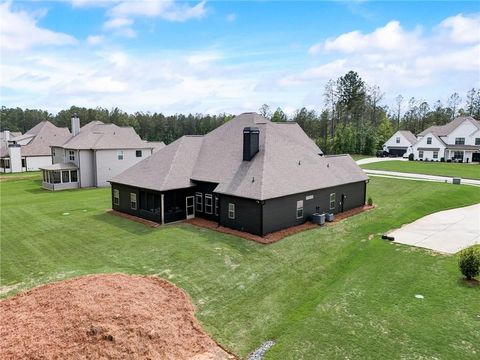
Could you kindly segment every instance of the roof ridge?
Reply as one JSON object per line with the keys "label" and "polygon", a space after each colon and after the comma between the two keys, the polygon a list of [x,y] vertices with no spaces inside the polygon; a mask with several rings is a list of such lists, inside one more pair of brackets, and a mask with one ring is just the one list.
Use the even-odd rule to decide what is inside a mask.
{"label": "roof ridge", "polygon": [[166,181],[169,177],[176,159],[178,155],[179,149],[184,140],[184,136],[177,140],[180,140],[179,144],[172,159],[172,160],[169,165],[168,171],[161,184],[161,187],[165,186],[165,183]]}

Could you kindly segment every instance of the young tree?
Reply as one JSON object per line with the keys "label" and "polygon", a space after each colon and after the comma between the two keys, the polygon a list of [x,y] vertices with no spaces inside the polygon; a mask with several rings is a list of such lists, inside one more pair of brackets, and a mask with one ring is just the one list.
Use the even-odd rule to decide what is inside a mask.
{"label": "young tree", "polygon": [[455,118],[458,107],[460,105],[461,101],[461,99],[458,93],[454,92],[450,97],[448,101],[448,105],[450,108],[452,113],[452,117],[451,120],[453,120]]}
{"label": "young tree", "polygon": [[276,111],[274,113],[271,119],[272,122],[284,122],[288,120],[287,116],[279,106]]}
{"label": "young tree", "polygon": [[259,114],[267,118],[270,118],[272,114],[271,113],[269,105],[265,104],[263,104],[259,109]]}

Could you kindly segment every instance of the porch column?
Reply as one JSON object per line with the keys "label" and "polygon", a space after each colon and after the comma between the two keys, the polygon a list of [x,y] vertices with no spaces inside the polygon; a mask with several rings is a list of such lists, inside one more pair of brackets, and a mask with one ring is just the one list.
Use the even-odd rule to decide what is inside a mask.
{"label": "porch column", "polygon": [[164,195],[162,192],[161,197],[161,223],[163,226],[164,222]]}

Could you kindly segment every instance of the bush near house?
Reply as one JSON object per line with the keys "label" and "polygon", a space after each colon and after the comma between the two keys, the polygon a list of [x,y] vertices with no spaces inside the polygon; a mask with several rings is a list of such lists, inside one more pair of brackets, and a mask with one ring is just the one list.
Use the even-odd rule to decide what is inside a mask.
{"label": "bush near house", "polygon": [[480,249],[478,248],[471,247],[464,250],[460,253],[459,266],[460,270],[467,280],[471,280],[480,274]]}

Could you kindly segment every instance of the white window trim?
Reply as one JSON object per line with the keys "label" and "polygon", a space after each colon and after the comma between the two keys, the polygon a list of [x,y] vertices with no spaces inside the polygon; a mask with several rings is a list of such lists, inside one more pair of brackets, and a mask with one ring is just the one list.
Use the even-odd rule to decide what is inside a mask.
{"label": "white window trim", "polygon": [[228,206],[228,218],[231,219],[235,219],[235,204],[231,203],[229,203]]}
{"label": "white window trim", "polygon": [[71,161],[75,161],[75,152],[73,150],[69,150],[68,154],[70,162]]}
{"label": "white window trim", "polygon": [[119,205],[119,190],[117,189],[113,189],[113,195],[114,199],[113,201],[114,205]]}
{"label": "white window trim", "polygon": [[[331,192],[329,200],[330,198],[329,208],[330,210],[334,210],[335,209],[336,201],[336,193],[332,193]],[[332,205],[333,202],[333,207]],[[333,200],[332,198],[333,196]]]}
{"label": "white window trim", "polygon": [[[199,192],[196,192],[195,195],[195,211],[198,212],[203,212],[203,193]],[[200,201],[197,200],[200,199]]]}
{"label": "white window trim", "polygon": [[[143,157],[143,151],[141,150],[136,150],[135,153],[136,158],[140,158]],[[137,156],[137,153],[140,152],[140,156]]]}
{"label": "white window trim", "polygon": [[117,160],[124,160],[124,154],[123,150],[117,150]]}
{"label": "white window trim", "polygon": [[400,137],[396,137],[396,143],[399,144],[400,142]]}
{"label": "white window trim", "polygon": [[432,138],[431,137],[427,137],[427,144],[430,145],[432,144]]}
{"label": "white window trim", "polygon": [[[296,218],[297,219],[302,219],[304,214],[303,200],[299,200],[300,201],[297,201]],[[299,217],[299,211],[301,211],[301,215]]]}
{"label": "white window trim", "polygon": [[130,193],[130,206],[132,210],[137,210],[137,198],[136,193]]}
{"label": "white window trim", "polygon": [[438,151],[433,151],[433,159],[438,159]]}
{"label": "white window trim", "polygon": [[[205,213],[208,214],[213,214],[213,199],[212,194],[205,194]],[[210,204],[208,204],[208,199],[210,202]],[[208,209],[209,207],[209,211]]]}
{"label": "white window trim", "polygon": [[419,158],[423,158],[424,156],[424,151],[423,150],[419,150]]}
{"label": "white window trim", "polygon": [[219,203],[219,199],[218,196],[215,196],[214,204],[215,210],[215,216],[218,216],[218,212],[219,206],[218,207]]}

